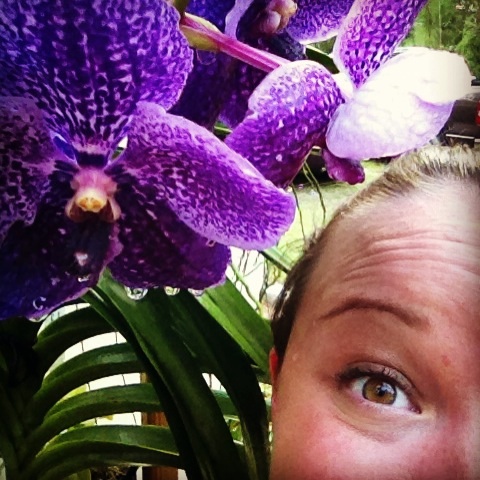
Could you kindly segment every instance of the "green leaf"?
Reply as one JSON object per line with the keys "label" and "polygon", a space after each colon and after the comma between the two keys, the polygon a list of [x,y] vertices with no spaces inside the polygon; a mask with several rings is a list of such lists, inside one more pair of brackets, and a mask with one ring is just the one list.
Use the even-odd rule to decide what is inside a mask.
{"label": "green leaf", "polygon": [[282,271],[287,274],[289,273],[293,266],[293,262],[289,259],[276,247],[272,247],[272,248],[264,250],[260,252],[264,257]]}
{"label": "green leaf", "polygon": [[[168,394],[164,397],[165,393],[164,389],[156,390],[165,408],[165,412],[173,433],[183,444],[178,446],[183,458],[195,462],[191,478],[245,480],[246,473],[221,411],[206,383],[195,359],[172,326],[169,298],[163,291],[157,290],[155,296],[147,295],[144,300],[134,301],[128,298],[123,287],[104,276],[99,285],[99,290],[103,292],[104,301],[110,300],[120,312],[128,323],[129,331],[125,331],[125,325],[116,325],[128,340],[134,335],[142,353],[146,358],[152,368],[148,373],[152,384],[166,387]],[[180,435],[177,436],[175,426],[179,428]],[[183,436],[187,435],[189,446]],[[170,414],[173,414],[174,423],[172,423]],[[181,452],[186,446],[185,455]],[[166,399],[174,404],[166,403]],[[183,428],[178,421],[183,422]],[[186,465],[187,471],[191,465]]]}
{"label": "green leaf", "polygon": [[[173,308],[175,327],[179,330],[187,344],[194,338],[195,353],[201,356],[202,363],[209,365],[214,373],[228,393],[237,410],[239,419],[241,423],[249,478],[257,480],[264,480],[268,479],[269,461],[269,446],[267,412],[264,398],[259,387],[257,379],[248,358],[237,343],[230,336],[197,301],[190,293],[183,291],[177,295],[169,298]],[[264,320],[257,315],[260,329],[264,324]],[[256,336],[252,331],[252,342]]]}
{"label": "green leaf", "polygon": [[9,475],[8,480],[18,480],[19,476],[19,465],[15,449],[13,444],[5,427],[3,423],[4,418],[3,413],[0,417],[0,449],[1,455],[4,461],[5,468]]}
{"label": "green leaf", "polygon": [[21,449],[19,456],[22,462],[27,462],[41,450],[50,440],[63,431],[90,419],[121,413],[136,412],[136,411],[149,412],[161,411],[162,409],[154,390],[150,384],[134,384],[130,385],[104,388],[83,393],[61,400],[50,409],[41,425],[30,433]]}
{"label": "green leaf", "polygon": [[[92,306],[98,312],[116,329],[121,332],[127,341],[132,347],[143,364],[146,372],[159,398],[164,407],[164,411],[168,413],[168,421],[176,440],[179,451],[185,463],[184,469],[188,472],[189,478],[194,479],[200,479],[202,478],[199,464],[195,456],[195,452],[189,439],[187,426],[183,422],[179,411],[171,394],[160,376],[156,374],[155,367],[151,364],[136,336],[130,327],[127,320],[112,302],[106,293],[98,288],[89,291],[84,297]],[[112,281],[107,272],[104,276],[103,281],[108,282]]]}
{"label": "green leaf", "polygon": [[173,0],[172,3],[173,5],[182,16],[183,16],[190,2],[190,0]]}
{"label": "green leaf", "polygon": [[88,338],[112,331],[112,327],[105,321],[103,317],[90,307],[87,307],[65,314],[54,320],[39,333],[37,342],[34,349],[41,363],[42,372],[46,372],[56,359],[70,347]]}
{"label": "green leaf", "polygon": [[164,427],[150,426],[136,426],[116,425],[114,426],[89,426],[67,431],[59,436],[49,444],[45,448],[22,473],[21,480],[62,480],[69,475],[79,472],[87,468],[130,465],[165,465],[182,468],[170,430]]}
{"label": "green leaf", "polygon": [[339,72],[338,68],[333,60],[331,56],[325,53],[311,45],[306,46],[306,54],[308,59],[319,63],[324,66],[333,74],[335,74]]}
{"label": "green leaf", "polygon": [[85,352],[59,365],[47,375],[41,388],[33,397],[25,412],[25,423],[31,427],[39,424],[49,409],[58,401],[69,392],[74,389],[96,379],[117,374],[140,372],[144,369],[129,344],[122,343],[98,348]]}
{"label": "green leaf", "polygon": [[211,289],[206,290],[203,295],[199,297],[199,301],[205,308],[242,348],[250,357],[260,369],[264,375],[268,375],[269,367],[268,355],[273,343],[272,336],[268,322],[264,319],[252,308],[233,284],[228,280],[224,285]]}

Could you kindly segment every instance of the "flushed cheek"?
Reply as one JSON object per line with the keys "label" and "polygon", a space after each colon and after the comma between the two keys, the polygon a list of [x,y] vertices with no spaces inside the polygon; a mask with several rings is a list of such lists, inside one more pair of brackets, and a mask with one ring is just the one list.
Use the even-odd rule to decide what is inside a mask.
{"label": "flushed cheek", "polygon": [[298,423],[293,415],[290,422],[290,435],[284,431],[284,437],[275,439],[274,455],[271,480],[291,480],[295,479],[310,480],[450,480],[458,479],[467,480],[478,480],[469,471],[464,459],[459,454],[459,444],[444,434],[432,434],[430,430],[406,432],[400,440],[392,442],[379,442],[346,425],[326,420],[324,415],[307,415],[306,411]]}

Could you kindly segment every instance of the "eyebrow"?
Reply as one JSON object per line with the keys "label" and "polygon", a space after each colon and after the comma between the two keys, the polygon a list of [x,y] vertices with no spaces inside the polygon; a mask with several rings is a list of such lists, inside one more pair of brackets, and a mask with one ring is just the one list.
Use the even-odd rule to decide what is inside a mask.
{"label": "eyebrow", "polygon": [[422,330],[428,329],[430,326],[426,318],[420,316],[398,304],[392,303],[377,299],[369,299],[356,297],[344,299],[341,304],[328,311],[326,314],[322,315],[322,320],[327,320],[350,311],[363,310],[375,310],[392,314],[405,324],[410,327]]}

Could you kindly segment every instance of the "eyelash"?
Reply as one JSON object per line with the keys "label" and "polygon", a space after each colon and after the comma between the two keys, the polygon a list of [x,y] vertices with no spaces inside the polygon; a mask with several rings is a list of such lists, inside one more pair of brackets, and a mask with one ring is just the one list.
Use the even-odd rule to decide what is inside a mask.
{"label": "eyelash", "polygon": [[[365,378],[369,380],[372,379],[377,379],[393,386],[398,395],[398,389],[402,392],[409,404],[409,410],[417,413],[421,413],[420,409],[416,405],[411,398],[414,392],[414,388],[410,381],[397,371],[389,367],[380,365],[369,364],[363,365],[351,366],[348,370],[338,376],[339,381],[342,387],[352,388],[355,381]],[[367,399],[362,395],[364,401],[376,404],[377,403]],[[384,407],[395,408],[390,405],[384,405]]]}

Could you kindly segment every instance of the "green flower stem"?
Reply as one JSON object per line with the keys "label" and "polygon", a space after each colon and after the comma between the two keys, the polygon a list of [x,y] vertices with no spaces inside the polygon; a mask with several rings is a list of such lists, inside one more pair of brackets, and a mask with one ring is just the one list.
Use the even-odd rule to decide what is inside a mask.
{"label": "green flower stem", "polygon": [[253,293],[252,293],[250,288],[248,284],[245,280],[242,274],[236,266],[233,263],[230,265],[237,281],[243,286],[247,295],[254,303],[258,312],[261,313],[262,309],[262,305],[260,301],[258,301]]}
{"label": "green flower stem", "polygon": [[210,29],[190,15],[187,14],[181,19],[180,24],[183,30],[191,30],[197,36],[205,37],[206,43],[212,44],[220,51],[230,56],[268,73],[281,66],[290,63],[290,61],[267,52],[256,49],[222,33],[220,31]]}
{"label": "green flower stem", "polygon": [[177,10],[180,14],[182,16],[184,15],[187,7],[190,2],[190,0],[173,0],[173,5]]}

